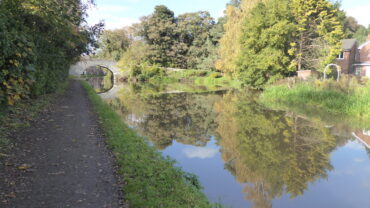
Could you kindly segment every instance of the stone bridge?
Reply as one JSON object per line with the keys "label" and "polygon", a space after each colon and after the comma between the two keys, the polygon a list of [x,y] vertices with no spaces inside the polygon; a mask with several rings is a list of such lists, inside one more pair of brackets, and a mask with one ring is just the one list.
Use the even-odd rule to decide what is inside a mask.
{"label": "stone bridge", "polygon": [[105,67],[111,71],[112,71],[114,77],[113,78],[114,82],[113,84],[113,88],[108,91],[109,92],[101,93],[100,96],[104,99],[113,99],[118,91],[122,88],[122,85],[119,85],[117,81],[122,75],[122,73],[117,66],[116,66],[118,62],[113,61],[109,60],[89,59],[86,59],[79,62],[78,62],[70,67],[69,74],[78,77],[84,73],[86,74],[86,69],[90,67],[97,66]]}
{"label": "stone bridge", "polygon": [[78,62],[70,67],[69,74],[75,76],[79,76],[83,74],[84,72],[86,75],[86,69],[90,67],[97,66],[99,66],[107,68],[113,73],[115,78],[119,76],[121,73],[118,67],[116,66],[118,62],[107,60],[90,59],[86,59],[79,62]]}

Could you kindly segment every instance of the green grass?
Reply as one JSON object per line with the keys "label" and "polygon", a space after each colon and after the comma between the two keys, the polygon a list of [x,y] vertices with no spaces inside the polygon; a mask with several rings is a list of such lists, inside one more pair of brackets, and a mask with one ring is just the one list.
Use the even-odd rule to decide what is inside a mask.
{"label": "green grass", "polygon": [[370,119],[370,83],[363,85],[356,84],[354,85],[345,85],[340,83],[330,82],[324,82],[316,81],[315,83],[311,82],[307,82],[299,83],[290,88],[286,85],[272,86],[267,87],[261,95],[260,101],[269,107],[278,108],[294,109],[309,114],[319,113],[323,114],[346,117],[351,117],[359,119]]}
{"label": "green grass", "polygon": [[107,143],[115,155],[119,168],[119,172],[123,177],[124,183],[123,187],[124,197],[128,202],[130,207],[137,208],[149,207],[156,208],[162,207],[167,208],[174,207],[178,208],[185,207],[194,208],[213,207],[200,190],[201,188],[196,176],[184,172],[179,168],[175,166],[176,164],[174,160],[165,157],[153,147],[149,144],[147,140],[139,136],[123,122],[119,115],[106,103],[102,100],[86,82],[81,82],[87,92],[90,99],[99,118],[102,128],[107,139]]}

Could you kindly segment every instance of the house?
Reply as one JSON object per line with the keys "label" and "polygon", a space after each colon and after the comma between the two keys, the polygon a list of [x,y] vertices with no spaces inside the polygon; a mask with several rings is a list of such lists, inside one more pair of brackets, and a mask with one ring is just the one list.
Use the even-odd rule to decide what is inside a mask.
{"label": "house", "polygon": [[353,74],[354,72],[354,65],[356,62],[356,55],[358,51],[357,47],[357,43],[356,39],[346,39],[341,41],[342,43],[342,51],[338,56],[336,60],[336,64],[340,66],[343,74]]}
{"label": "house", "polygon": [[366,76],[370,78],[370,35],[369,35],[366,42],[361,45],[357,48],[357,41],[354,39],[348,39],[342,40],[342,52],[338,56],[336,60],[336,64],[340,66],[342,70],[342,73],[347,74],[353,74],[357,76]]}

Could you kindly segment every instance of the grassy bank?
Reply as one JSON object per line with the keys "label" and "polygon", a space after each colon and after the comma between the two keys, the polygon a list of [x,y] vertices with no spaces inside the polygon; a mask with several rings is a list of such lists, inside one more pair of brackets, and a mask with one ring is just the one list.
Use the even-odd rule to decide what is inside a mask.
{"label": "grassy bank", "polygon": [[130,206],[134,208],[151,207],[155,208],[160,207],[174,207],[178,208],[185,207],[200,208],[212,206],[201,191],[200,184],[195,176],[184,172],[179,168],[175,167],[175,161],[164,157],[154,147],[150,146],[147,140],[137,135],[134,130],[130,129],[114,111],[95,92],[86,82],[82,83],[87,92],[101,123],[102,128],[107,139],[107,143],[114,153],[119,167],[119,172],[123,177],[125,183],[123,187],[125,198],[128,202]]}
{"label": "grassy bank", "polygon": [[325,81],[301,82],[289,87],[287,85],[271,86],[267,87],[261,95],[260,100],[269,107],[276,108],[284,108],[295,109],[307,112],[319,112],[328,113],[334,115],[340,115],[366,119],[370,119],[370,82],[362,85],[353,80],[344,80],[339,83],[332,81]]}

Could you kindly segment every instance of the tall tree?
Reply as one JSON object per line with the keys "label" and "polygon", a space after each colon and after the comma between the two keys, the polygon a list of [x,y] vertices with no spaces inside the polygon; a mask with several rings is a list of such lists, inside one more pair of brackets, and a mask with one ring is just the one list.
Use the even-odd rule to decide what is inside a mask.
{"label": "tall tree", "polygon": [[210,33],[211,29],[214,27],[215,23],[213,18],[211,17],[209,12],[205,11],[199,11],[201,12],[190,13],[186,13],[178,16],[177,21],[178,29],[180,37],[180,41],[184,43],[188,46],[187,59],[187,68],[199,68],[199,65],[210,55],[209,46],[208,40],[211,38]]}
{"label": "tall tree", "polygon": [[127,49],[130,46],[131,42],[130,38],[128,37],[128,33],[125,28],[121,28],[123,29],[109,30],[105,30],[100,37],[99,40],[100,51],[98,52],[97,56],[100,57],[112,59],[117,61],[121,58],[123,54]]}
{"label": "tall tree", "polygon": [[155,10],[152,15],[142,18],[142,29],[140,33],[144,38],[147,43],[150,47],[149,59],[152,63],[159,64],[166,67],[169,66],[180,66],[184,63],[186,63],[185,58],[187,51],[187,45],[178,41],[178,37],[179,35],[177,31],[176,19],[173,11],[169,10],[165,5],[155,6]]}
{"label": "tall tree", "polygon": [[298,70],[307,69],[314,69],[314,70],[322,68],[327,64],[331,63],[339,53],[341,49],[341,44],[340,40],[344,37],[343,29],[338,16],[338,9],[330,2],[326,0],[292,0],[293,11],[298,27],[298,37],[294,44],[296,58],[295,62]]}
{"label": "tall tree", "polygon": [[254,6],[257,3],[265,0],[243,0],[239,1],[233,1],[227,5],[225,16],[226,14],[227,21],[224,25],[225,34],[223,36],[220,41],[219,54],[219,59],[215,65],[216,69],[231,74],[235,72],[236,66],[236,61],[239,56],[241,49],[240,39],[242,35],[242,26],[245,19],[248,16],[249,12]]}
{"label": "tall tree", "polygon": [[248,85],[258,88],[269,82],[272,82],[287,75],[296,70],[290,66],[293,57],[289,54],[290,44],[294,38],[294,33],[296,30],[294,23],[294,18],[291,12],[290,1],[288,0],[270,0],[265,3],[260,2],[252,9],[249,16],[245,21],[243,25],[241,41],[242,47],[238,60],[236,73],[238,78]]}
{"label": "tall tree", "polygon": [[361,44],[365,42],[366,42],[367,38],[370,33],[370,24],[367,28],[364,26],[360,25],[358,29],[354,35],[352,36]]}

